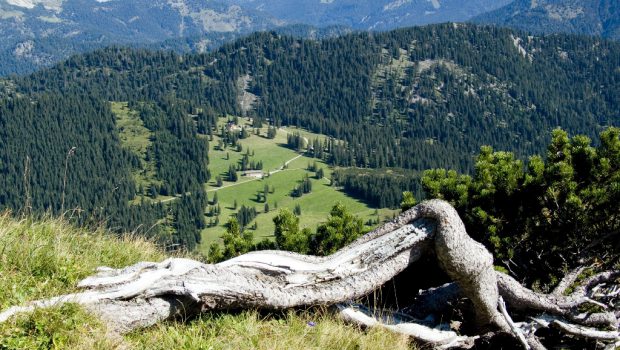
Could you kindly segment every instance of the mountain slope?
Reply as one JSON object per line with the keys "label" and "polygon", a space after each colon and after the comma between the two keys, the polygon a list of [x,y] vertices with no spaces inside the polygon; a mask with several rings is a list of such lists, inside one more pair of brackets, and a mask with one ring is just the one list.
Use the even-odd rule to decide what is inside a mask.
{"label": "mountain slope", "polygon": [[[318,41],[282,36],[275,33],[257,33],[225,45],[213,53],[180,55],[173,52],[113,47],[73,57],[63,63],[27,76],[0,81],[0,206],[17,211],[27,208],[37,212],[61,213],[67,208],[79,208],[74,217],[80,224],[104,221],[116,232],[131,231],[154,238],[171,247],[195,248],[201,241],[201,231],[207,227],[206,208],[217,206],[216,200],[205,192],[205,183],[222,173],[211,174],[208,149],[215,133],[222,141],[218,148],[238,152],[241,133],[228,132],[219,116],[248,116],[253,128],[272,126],[300,126],[329,138],[313,141],[308,155],[337,166],[369,168],[406,168],[416,170],[441,167],[470,172],[473,167],[473,157],[484,144],[522,156],[544,153],[551,128],[562,127],[572,134],[581,133],[594,138],[607,125],[620,125],[620,69],[620,43],[574,36],[531,37],[508,29],[447,24],[377,33],[359,33]],[[125,143],[133,128],[142,140],[132,146]]]}
{"label": "mountain slope", "polygon": [[152,1],[139,0],[127,2],[115,0],[101,1],[79,0],[1,0],[0,4],[1,32],[9,39],[56,37],[71,37],[77,40],[113,40],[117,42],[148,42],[161,41],[167,38],[188,36],[210,32],[243,32],[273,26],[274,22],[242,8],[216,1],[203,2],[197,1],[158,0]]}
{"label": "mountain slope", "polygon": [[233,38],[230,33],[247,33],[251,31],[271,28],[278,25],[277,21],[264,17],[253,11],[247,11],[235,5],[229,5],[214,0],[210,2],[165,0],[148,1],[144,0],[128,1],[109,0],[105,1],[81,0],[0,0],[0,34],[4,38],[0,44],[0,74],[18,73],[49,65],[74,53],[112,44],[130,44],[143,46],[171,39],[179,39],[185,37],[203,36],[200,46],[205,47]]}
{"label": "mountain slope", "polygon": [[215,47],[244,33],[301,24],[319,27],[334,26],[341,28],[332,32],[339,34],[345,32],[344,28],[382,30],[405,26],[452,21],[465,21],[478,14],[498,8],[509,1],[476,0],[463,3],[457,0],[425,0],[421,1],[403,0],[362,1],[344,0],[263,1],[245,0],[157,0],[153,1],[141,0],[130,1],[110,0],[0,0],[0,35],[4,38],[0,43],[0,75],[29,72],[39,67],[48,66],[75,53],[82,52],[113,44],[126,44],[143,47],[166,41],[161,47],[202,50]]}
{"label": "mountain slope", "polygon": [[554,33],[558,32],[593,35],[620,40],[620,3],[615,0],[518,0],[508,5],[488,13],[483,14],[473,19],[473,22],[493,24],[512,27],[539,33]]}
{"label": "mountain slope", "polygon": [[290,23],[305,23],[319,26],[330,25],[348,25],[355,29],[370,30],[382,30],[408,26],[452,21],[457,22],[465,21],[479,14],[493,10],[509,3],[511,0],[501,0],[497,1],[487,0],[464,1],[452,0],[384,0],[380,1],[366,0],[303,0],[299,1],[275,0],[225,0],[231,3],[237,4],[246,8],[254,8],[257,12],[266,14]]}
{"label": "mountain slope", "polygon": [[246,91],[258,96],[249,113],[258,122],[302,126],[347,142],[354,158],[333,155],[337,163],[376,167],[393,166],[420,169],[437,166],[467,169],[473,155],[482,143],[524,154],[538,153],[544,150],[548,131],[555,126],[562,126],[572,133],[586,133],[594,138],[602,126],[618,123],[620,71],[616,68],[620,49],[617,44],[599,40],[569,36],[531,37],[510,30],[463,25],[435,25],[376,34],[362,33],[320,41],[304,40],[267,33],[255,34],[227,45],[212,54],[185,56],[179,64],[174,56],[127,50],[106,50],[72,59],[57,67],[18,81],[23,93],[66,89],[67,84],[94,93],[107,100],[166,100],[171,93],[196,105],[209,104],[216,113],[241,114],[237,101],[242,92],[236,83],[241,77],[249,81]]}

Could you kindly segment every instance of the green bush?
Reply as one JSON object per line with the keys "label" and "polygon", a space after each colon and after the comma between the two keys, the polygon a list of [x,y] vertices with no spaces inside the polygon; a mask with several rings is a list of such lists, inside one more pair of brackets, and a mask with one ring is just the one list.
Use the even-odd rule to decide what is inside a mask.
{"label": "green bush", "polygon": [[424,173],[422,183],[428,198],[444,198],[454,205],[465,222],[469,234],[493,252],[497,264],[517,274],[519,278],[542,285],[553,283],[568,269],[584,264],[603,261],[611,266],[619,257],[620,209],[620,129],[611,127],[600,133],[600,144],[596,147],[591,145],[591,140],[584,136],[568,137],[567,133],[559,129],[554,130],[546,157],[532,156],[525,164],[509,152],[494,152],[491,147],[485,146],[477,157],[474,176],[459,175],[455,172],[442,169],[429,170]]}

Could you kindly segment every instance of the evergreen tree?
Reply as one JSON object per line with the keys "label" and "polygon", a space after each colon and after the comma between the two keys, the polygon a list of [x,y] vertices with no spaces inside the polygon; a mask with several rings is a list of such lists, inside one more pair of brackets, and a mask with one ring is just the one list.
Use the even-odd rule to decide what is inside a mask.
{"label": "evergreen tree", "polygon": [[323,168],[319,167],[316,171],[316,176],[315,174],[316,179],[318,179],[319,180],[324,178],[324,172]]}
{"label": "evergreen tree", "polygon": [[412,192],[408,191],[406,191],[402,193],[402,198],[403,198],[401,202],[401,211],[406,211],[412,208],[416,205],[416,201],[414,196]]}
{"label": "evergreen tree", "polygon": [[329,255],[353,241],[357,238],[365,233],[364,225],[362,220],[349,213],[344,205],[338,203],[332,207],[328,221],[319,225],[310,245],[310,254],[317,255]]}
{"label": "evergreen tree", "polygon": [[557,280],[565,267],[570,269],[584,264],[585,260],[592,259],[591,251],[596,248],[597,256],[606,256],[600,263],[612,264],[620,255],[619,246],[607,232],[613,232],[620,221],[620,190],[614,183],[620,179],[620,129],[611,127],[600,133],[600,146],[593,147],[589,138],[582,136],[569,137],[565,131],[558,129],[553,131],[546,158],[531,156],[525,165],[510,152],[495,152],[491,147],[483,147],[476,159],[476,170],[473,177],[442,169],[425,171],[422,181],[428,197],[446,199],[454,205],[465,222],[469,234],[488,248],[497,259],[497,263],[527,278],[528,282],[544,285]]}
{"label": "evergreen tree", "polygon": [[243,231],[236,218],[230,218],[226,225],[227,229],[222,238],[224,244],[224,248],[222,256],[223,260],[229,259],[233,257],[247,253],[253,248],[253,235],[250,231]]}
{"label": "evergreen tree", "polygon": [[298,252],[302,254],[307,254],[309,251],[309,245],[311,233],[306,229],[300,231],[299,226],[299,218],[295,216],[292,212],[285,208],[280,210],[276,216],[272,219],[275,225],[274,237],[275,236],[276,245],[279,249]]}
{"label": "evergreen tree", "polygon": [[229,167],[227,174],[228,178],[228,181],[232,182],[236,182],[238,180],[238,176],[236,167],[235,166],[231,164]]}
{"label": "evergreen tree", "polygon": [[270,139],[274,139],[276,137],[277,133],[277,129],[274,127],[269,126],[267,132],[267,138]]}

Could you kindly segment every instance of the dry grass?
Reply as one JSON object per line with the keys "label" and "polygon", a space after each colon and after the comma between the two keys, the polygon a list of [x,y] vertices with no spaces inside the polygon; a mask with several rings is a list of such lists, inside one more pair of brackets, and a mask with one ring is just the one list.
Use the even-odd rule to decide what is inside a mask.
{"label": "dry grass", "polygon": [[[381,329],[363,330],[343,323],[326,312],[290,312],[282,316],[265,317],[254,311],[247,311],[237,315],[223,314],[207,314],[198,319],[187,322],[171,322],[136,332],[125,337],[111,336],[104,324],[75,305],[65,305],[58,308],[41,310],[16,317],[0,325],[0,349],[123,349],[346,349],[408,349],[410,345],[405,337]],[[97,266],[122,267],[140,261],[161,261],[167,256],[150,242],[135,238],[116,238],[101,229],[93,232],[75,228],[61,220],[52,218],[36,221],[28,219],[16,220],[5,214],[0,216],[0,309],[32,300],[73,292],[78,281],[91,274]]]}

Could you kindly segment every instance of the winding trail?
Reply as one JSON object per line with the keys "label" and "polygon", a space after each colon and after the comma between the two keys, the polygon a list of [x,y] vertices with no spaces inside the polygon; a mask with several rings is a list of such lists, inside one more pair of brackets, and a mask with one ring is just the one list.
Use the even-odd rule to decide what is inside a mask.
{"label": "winding trail", "polygon": [[[254,178],[249,180],[241,182],[236,182],[231,184],[216,188],[210,189],[205,192],[209,193],[212,192],[216,192],[220,190],[248,183],[254,181],[261,180],[264,178]],[[286,166],[292,162],[304,156],[300,154],[295,157],[287,161],[281,166],[275,170],[268,172],[270,176],[277,173],[287,170],[296,170],[294,169],[285,169]],[[159,201],[161,203],[165,203],[173,201],[179,199],[179,197],[174,197]],[[279,131],[283,131],[284,133],[289,134],[288,130],[280,127]]]}

